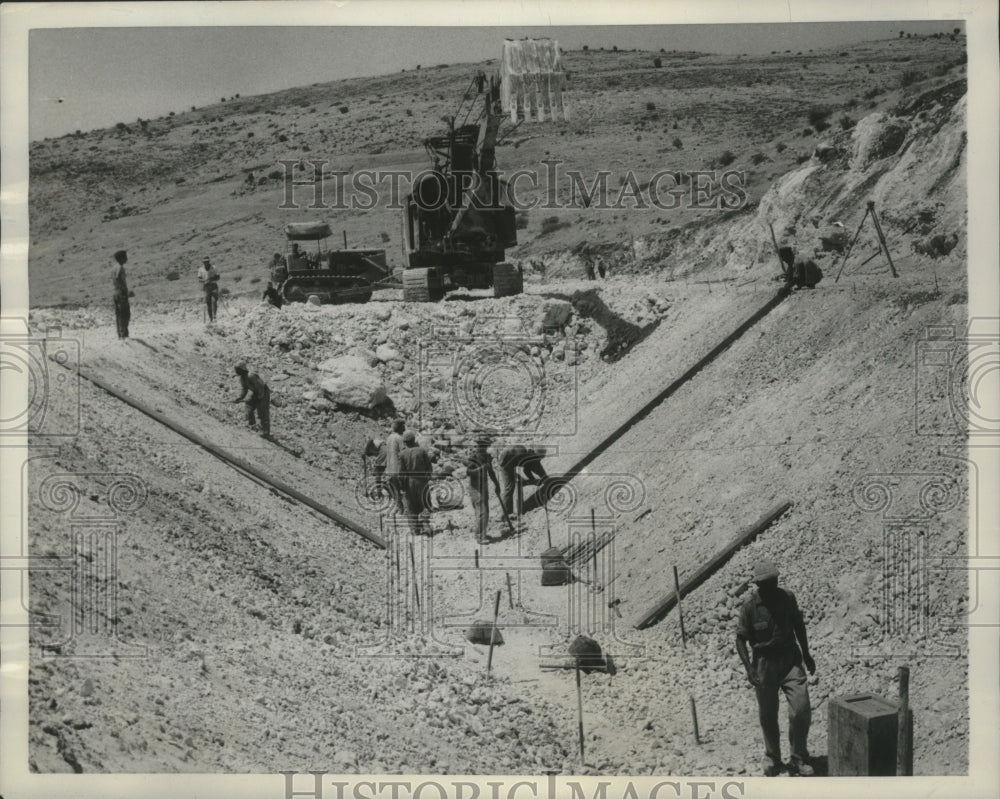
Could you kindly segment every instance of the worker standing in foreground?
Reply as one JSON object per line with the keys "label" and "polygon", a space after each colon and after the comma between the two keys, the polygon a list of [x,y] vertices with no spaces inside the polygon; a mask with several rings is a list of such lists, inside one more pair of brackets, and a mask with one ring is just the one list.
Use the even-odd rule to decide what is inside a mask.
{"label": "worker standing in foreground", "polygon": [[468,458],[464,459],[463,464],[467,470],[470,500],[475,517],[476,542],[482,544],[488,543],[487,531],[489,520],[489,487],[491,478],[496,479],[488,449],[490,442],[489,438],[482,437],[476,440],[475,448]]}
{"label": "worker standing in foreground", "polygon": [[128,261],[125,249],[114,252],[114,261],[112,265],[113,299],[116,319],[117,335],[120,340],[128,339],[129,334],[130,311],[129,294],[124,266]]}
{"label": "worker standing in foreground", "polygon": [[209,257],[205,257],[201,266],[198,271],[198,278],[201,282],[203,287],[209,323],[214,323],[218,304],[219,294],[219,274],[211,264]]}
{"label": "worker standing in foreground", "polygon": [[[792,752],[787,768],[792,776],[811,776],[815,773],[808,761],[807,739],[811,718],[811,708],[803,663],[810,674],[815,674],[815,663],[809,652],[804,621],[793,594],[778,587],[778,569],[771,561],[762,561],[756,565],[753,578],[758,588],[744,603],[740,612],[736,646],[750,682],[755,688],[767,759],[764,768],[764,776],[777,776],[783,769],[778,718],[779,688],[785,695],[788,703],[789,737]],[[752,662],[748,654],[747,644],[754,650]]]}
{"label": "worker standing in foreground", "polygon": [[248,424],[253,428],[256,423],[255,415],[260,418],[260,436],[270,438],[270,390],[266,383],[255,373],[250,374],[245,363],[240,362],[235,368],[236,375],[240,378],[242,389],[241,395],[232,402],[245,402],[247,407],[246,411]]}
{"label": "worker standing in foreground", "polygon": [[426,448],[418,444],[414,431],[406,431],[402,438],[404,448],[399,452],[400,474],[404,488],[402,496],[404,506],[411,532],[415,535],[429,534],[430,530],[427,488],[430,481],[432,470],[431,458]]}
{"label": "worker standing in foreground", "polygon": [[405,422],[401,419],[396,419],[392,424],[391,431],[386,440],[386,460],[385,477],[389,492],[393,499],[393,514],[404,513],[402,498],[404,487],[400,474],[400,454],[403,448],[403,433],[405,429]]}

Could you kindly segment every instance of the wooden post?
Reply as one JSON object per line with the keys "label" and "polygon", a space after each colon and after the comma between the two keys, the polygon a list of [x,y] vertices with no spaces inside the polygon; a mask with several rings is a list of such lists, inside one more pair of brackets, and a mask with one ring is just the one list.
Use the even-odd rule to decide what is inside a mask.
{"label": "wooden post", "polygon": [[523,483],[519,474],[516,479],[517,507],[517,513],[519,521],[522,519],[524,511],[524,502]]}
{"label": "wooden post", "polygon": [[475,567],[477,569],[479,569],[479,549],[477,548],[474,553],[474,557]]}
{"label": "wooden post", "polygon": [[868,202],[869,207],[879,240],[888,262],[894,278],[898,278],[898,274],[894,266],[877,214],[875,210],[873,201]]}
{"label": "wooden post", "polygon": [[417,577],[417,572],[415,562],[415,558],[413,544],[411,541],[409,544],[409,550],[413,582],[413,590],[418,613],[420,610],[420,600]]}
{"label": "wooden post", "polygon": [[686,648],[686,636],[681,607],[680,587],[677,567],[674,564],[673,571],[675,586],[676,600],[678,611],[678,615],[683,648]]}
{"label": "wooden post", "polygon": [[552,545],[551,533],[550,529],[549,514],[546,502],[543,506],[545,521],[547,538],[548,548],[551,549]]}
{"label": "wooden post", "polygon": [[346,250],[348,246],[347,242],[346,229],[342,229],[343,237],[344,247]]}
{"label": "wooden post", "polygon": [[689,695],[690,706],[693,724],[694,736],[696,744],[701,744],[700,738],[696,708],[694,696],[690,694]]}
{"label": "wooden post", "polygon": [[585,759],[584,725],[583,720],[582,694],[581,673],[578,660],[575,667],[576,678],[576,683],[578,703],[578,720],[579,742],[581,761],[582,763]]}
{"label": "wooden post", "polygon": [[497,622],[498,618],[500,601],[502,592],[497,590],[495,598],[494,615],[493,624],[490,637],[490,645],[488,654],[487,671],[488,675],[491,670],[493,655],[494,645],[497,633]]}
{"label": "wooden post", "polygon": [[898,668],[899,686],[899,698],[897,744],[897,776],[912,776],[913,770],[912,745],[912,734],[909,705],[909,666],[902,666]]}
{"label": "wooden post", "polygon": [[512,586],[511,577],[508,571],[506,574],[506,582],[508,591],[509,605],[510,609],[513,610],[514,606],[512,595]]}

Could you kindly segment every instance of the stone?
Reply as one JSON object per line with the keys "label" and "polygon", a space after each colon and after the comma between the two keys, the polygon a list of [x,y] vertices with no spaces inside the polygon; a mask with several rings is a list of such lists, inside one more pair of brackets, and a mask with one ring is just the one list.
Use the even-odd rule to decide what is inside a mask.
{"label": "stone", "polygon": [[346,355],[324,361],[320,366],[320,370],[331,375],[320,382],[320,386],[326,392],[328,399],[340,405],[354,408],[373,409],[386,400],[386,388],[378,374],[366,360],[356,355]]}
{"label": "stone", "polygon": [[382,343],[376,349],[375,354],[378,360],[382,362],[399,361],[403,359],[397,349],[386,343]]}
{"label": "stone", "polygon": [[318,295],[313,294],[309,295],[306,303],[313,306],[318,306],[322,304],[321,298]]}

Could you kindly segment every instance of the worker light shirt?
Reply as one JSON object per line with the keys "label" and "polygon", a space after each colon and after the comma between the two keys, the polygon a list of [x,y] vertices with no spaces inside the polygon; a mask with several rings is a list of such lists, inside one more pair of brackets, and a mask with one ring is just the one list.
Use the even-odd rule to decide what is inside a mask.
{"label": "worker light shirt", "polygon": [[798,652],[794,629],[795,625],[803,623],[802,616],[794,596],[791,592],[778,588],[774,597],[765,605],[757,590],[745,601],[741,609],[737,631],[738,635],[746,639],[752,647],[755,656],[780,656]]}
{"label": "worker light shirt", "polygon": [[396,475],[400,473],[400,454],[403,448],[403,440],[401,434],[393,432],[388,435],[386,442],[386,466],[385,473],[388,475]]}

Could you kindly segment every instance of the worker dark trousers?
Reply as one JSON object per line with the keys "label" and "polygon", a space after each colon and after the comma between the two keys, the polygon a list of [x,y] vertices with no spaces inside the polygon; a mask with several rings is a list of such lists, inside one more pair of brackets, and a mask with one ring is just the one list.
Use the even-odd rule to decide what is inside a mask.
{"label": "worker dark trousers", "polygon": [[130,320],[130,304],[127,296],[119,295],[113,297],[116,319],[117,333],[119,338],[127,338],[129,334],[128,328]]}
{"label": "worker dark trousers", "polygon": [[522,469],[529,482],[532,481],[540,483],[547,479],[547,473],[541,464],[540,459],[530,459],[523,462]]}
{"label": "worker dark trousers", "polygon": [[209,321],[214,321],[216,316],[218,301],[218,289],[214,290],[206,290],[205,293],[206,307]]}
{"label": "worker dark trousers", "polygon": [[247,414],[248,424],[252,426],[255,422],[255,412],[260,421],[261,431],[267,436],[270,432],[270,389],[266,387],[261,397],[254,403],[247,403]]}
{"label": "worker dark trousers", "polygon": [[478,489],[470,486],[469,494],[471,503],[475,517],[477,540],[485,539],[486,537],[489,520],[489,501],[485,481]]}
{"label": "worker dark trousers", "polygon": [[401,479],[404,485],[402,500],[410,530],[414,534],[419,534],[429,528],[429,510],[427,506],[427,489],[429,481],[424,477],[406,477]]}
{"label": "worker dark trousers", "polygon": [[509,515],[513,513],[513,500],[516,484],[516,472],[514,467],[509,469],[501,467],[497,472],[498,480],[500,487],[501,503],[504,511]]}
{"label": "worker dark trousers", "polygon": [[400,514],[405,513],[403,502],[403,495],[405,491],[405,482],[403,477],[398,474],[387,474],[386,481],[389,492],[393,500],[393,514]]}
{"label": "worker dark trousers", "polygon": [[802,763],[808,761],[807,740],[811,719],[811,710],[806,677],[798,652],[794,651],[785,655],[760,657],[755,665],[756,673],[762,683],[756,690],[760,721],[767,755],[776,765],[781,763],[781,749],[778,717],[779,701],[779,689],[784,693],[788,704],[789,738],[792,760]]}

